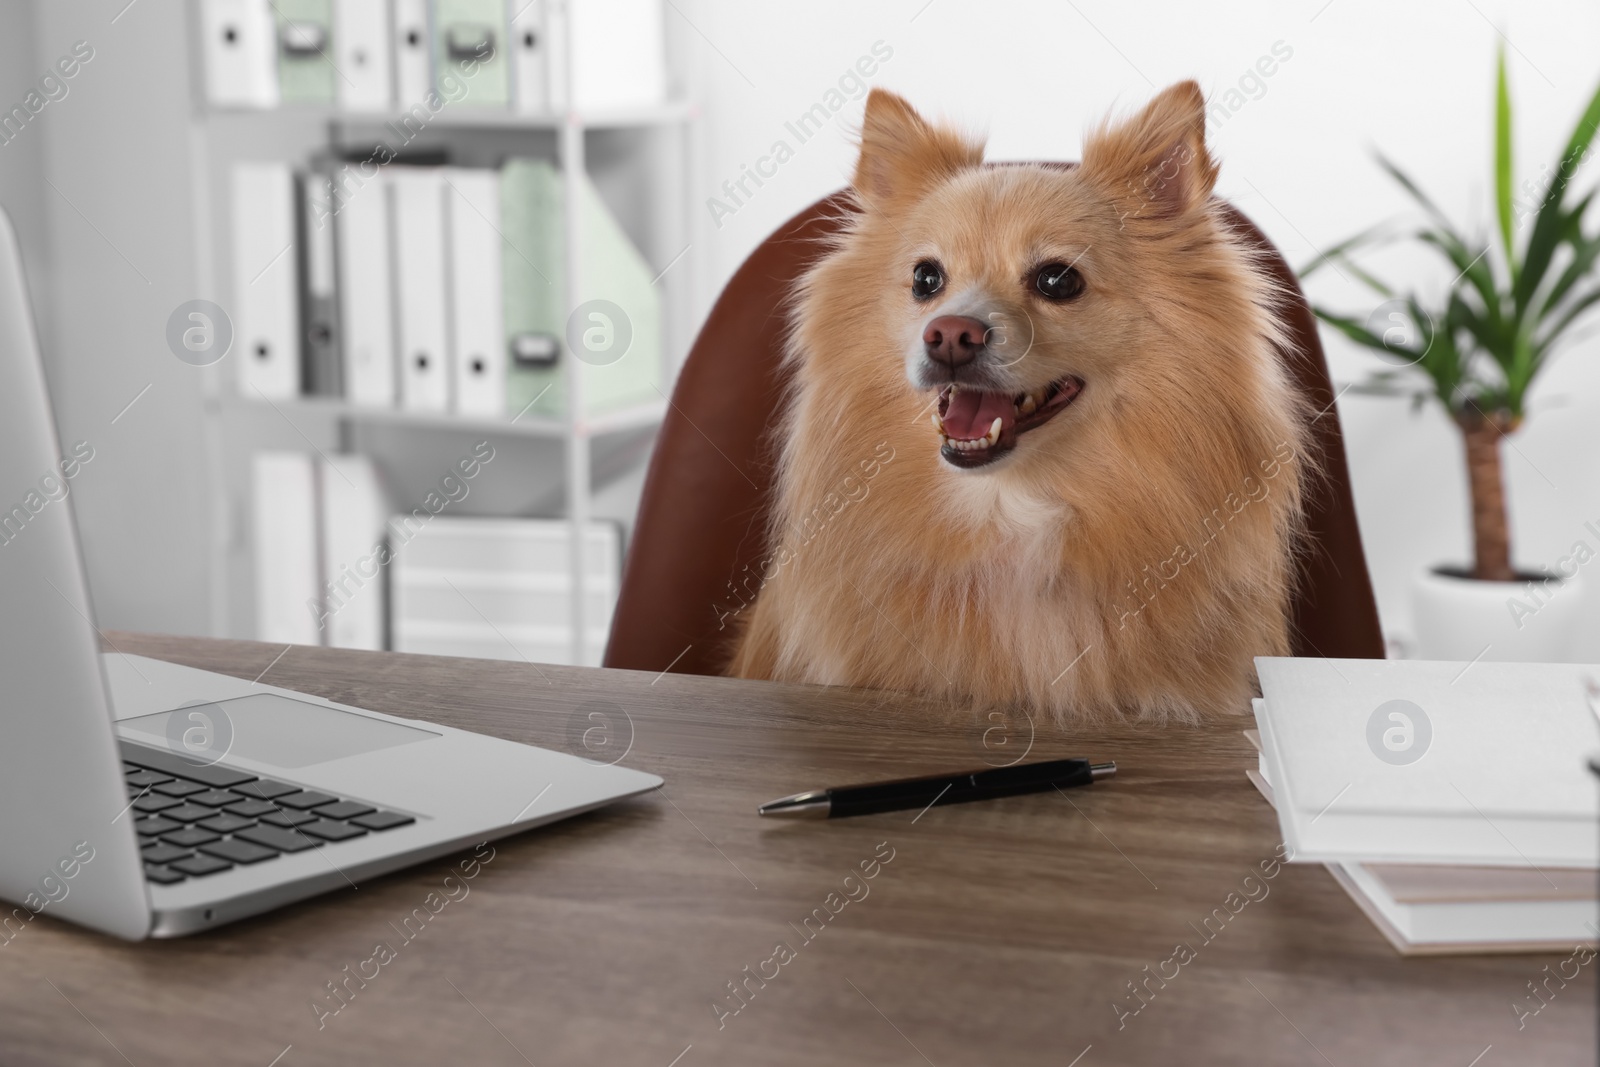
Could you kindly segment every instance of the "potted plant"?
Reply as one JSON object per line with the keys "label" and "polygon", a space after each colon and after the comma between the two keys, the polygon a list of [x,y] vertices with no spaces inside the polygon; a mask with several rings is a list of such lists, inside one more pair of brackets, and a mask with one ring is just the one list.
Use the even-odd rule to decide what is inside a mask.
{"label": "potted plant", "polygon": [[[1494,168],[1497,238],[1465,235],[1403,171],[1380,154],[1379,163],[1427,215],[1420,229],[1398,234],[1378,226],[1329,249],[1301,271],[1302,278],[1329,264],[1373,289],[1385,301],[1363,320],[1314,306],[1317,316],[1356,342],[1373,349],[1394,366],[1374,374],[1362,391],[1413,396],[1416,407],[1435,398],[1460,430],[1464,444],[1471,503],[1473,559],[1470,567],[1438,566],[1417,577],[1412,597],[1419,654],[1428,659],[1561,659],[1579,602],[1575,587],[1578,568],[1600,549],[1600,538],[1577,545],[1550,570],[1520,570],[1513,564],[1500,445],[1525,422],[1529,390],[1573,326],[1600,298],[1592,272],[1600,252],[1600,235],[1583,232],[1592,192],[1569,204],[1567,192],[1574,175],[1589,158],[1600,120],[1600,89],[1596,90],[1551,172],[1546,188],[1521,201],[1515,196],[1511,143],[1512,113],[1503,48],[1497,61]],[[1353,251],[1398,239],[1415,240],[1444,257],[1455,276],[1441,300],[1429,301],[1411,290],[1402,294],[1353,261]]]}

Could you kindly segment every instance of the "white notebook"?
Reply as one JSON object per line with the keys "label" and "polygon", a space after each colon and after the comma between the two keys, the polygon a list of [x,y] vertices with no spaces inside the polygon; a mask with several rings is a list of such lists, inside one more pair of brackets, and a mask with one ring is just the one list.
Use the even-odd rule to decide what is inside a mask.
{"label": "white notebook", "polygon": [[298,308],[295,204],[297,199],[293,173],[286,163],[236,163],[232,174],[233,274],[240,393],[248,398],[288,399],[302,391]]}
{"label": "white notebook", "polygon": [[510,44],[512,59],[513,100],[517,109],[525,112],[542,113],[549,109],[550,100],[547,56],[550,46],[545,23],[545,3],[541,0],[514,0],[514,12],[510,27]]}
{"label": "white notebook", "polygon": [[431,55],[431,31],[428,0],[394,0],[393,17],[395,103],[401,112],[424,101],[433,89],[433,75]]}
{"label": "white notebook", "polygon": [[316,510],[317,482],[316,457],[304,453],[262,451],[252,457],[252,516],[256,593],[254,638],[263,641],[312,645],[323,644],[317,621],[317,605],[320,599]]}
{"label": "white notebook", "polygon": [[200,9],[200,30],[205,63],[206,100],[213,107],[272,108],[280,102],[277,74],[277,31],[270,0],[203,0]]}
{"label": "white notebook", "polygon": [[[1433,864],[1358,863],[1327,862],[1327,870],[1396,950],[1404,955],[1510,953],[1566,951],[1579,944],[1593,944],[1600,935],[1600,902],[1597,898],[1597,871],[1591,868],[1544,867],[1525,864],[1514,866],[1470,866]],[[1256,768],[1245,772],[1269,803],[1277,805],[1264,757]],[[1262,746],[1259,731],[1248,730],[1244,733],[1260,754]]]}
{"label": "white notebook", "polygon": [[334,647],[380,650],[385,647],[385,576],[382,567],[385,557],[379,547],[384,543],[388,508],[373,460],[360,454],[328,455],[320,473],[320,572],[323,579],[321,612],[319,616],[321,643]]}
{"label": "white notebook", "polygon": [[445,265],[444,184],[440,168],[396,166],[388,171],[393,197],[393,222],[398,333],[400,407],[407,410],[441,412],[449,408],[450,373],[447,364],[448,344]]}
{"label": "white notebook", "polygon": [[352,404],[373,407],[394,407],[396,399],[396,365],[391,276],[393,265],[391,242],[388,178],[382,173],[336,198],[335,228],[340,306],[341,347],[345,396]]}
{"label": "white notebook", "polygon": [[447,168],[443,173],[448,252],[450,345],[449,361],[455,410],[469,416],[497,418],[506,416],[506,353],[501,266],[500,188],[498,171],[483,169]]}
{"label": "white notebook", "polygon": [[[550,73],[559,78],[564,72],[570,79],[570,104],[574,109],[598,111],[657,104],[667,96],[664,39],[664,5],[657,0],[571,0],[567,3],[550,5],[559,20],[564,10],[566,31],[570,36],[564,58],[569,66],[565,73],[558,64]],[[561,47],[559,24],[550,37],[553,49],[548,55],[553,59]]]}
{"label": "white notebook", "polygon": [[1586,698],[1586,680],[1600,669],[1585,665],[1257,658],[1264,699],[1256,705],[1265,768],[1277,794],[1277,809],[1285,840],[1306,860],[1600,866],[1600,787],[1585,766],[1588,754],[1600,746],[1600,725]]}
{"label": "white notebook", "polygon": [[1352,863],[1327,864],[1329,871],[1391,944],[1407,956],[1499,952],[1556,952],[1595,942],[1600,917],[1590,884],[1590,895],[1559,899],[1489,899],[1409,900],[1397,894],[1383,866]]}
{"label": "white notebook", "polygon": [[333,40],[338,58],[338,75],[335,84],[339,107],[351,111],[384,111],[391,108],[393,87],[391,6],[387,0],[335,0],[333,8],[334,31]]}

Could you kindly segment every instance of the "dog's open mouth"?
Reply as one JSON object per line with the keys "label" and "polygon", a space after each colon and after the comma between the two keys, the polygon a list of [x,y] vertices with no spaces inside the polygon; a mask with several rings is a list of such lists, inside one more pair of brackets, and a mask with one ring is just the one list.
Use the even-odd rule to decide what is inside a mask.
{"label": "dog's open mouth", "polygon": [[1019,435],[1046,423],[1073,403],[1084,390],[1085,384],[1080,378],[1068,376],[1029,392],[1014,394],[968,388],[955,384],[945,387],[938,396],[938,408],[932,420],[941,437],[941,457],[954,466],[969,469],[985,466],[1014,450]]}

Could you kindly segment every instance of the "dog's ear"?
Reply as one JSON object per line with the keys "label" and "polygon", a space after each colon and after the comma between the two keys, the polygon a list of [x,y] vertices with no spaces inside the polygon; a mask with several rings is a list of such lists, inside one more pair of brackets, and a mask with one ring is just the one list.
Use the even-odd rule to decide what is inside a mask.
{"label": "dog's ear", "polygon": [[1175,84],[1157,95],[1138,115],[1113,128],[1105,122],[1086,139],[1081,169],[1084,176],[1098,183],[1117,204],[1124,220],[1131,218],[1175,219],[1199,208],[1209,199],[1218,171],[1205,146],[1205,102],[1199,86],[1192,80]]}
{"label": "dog's ear", "polygon": [[982,145],[970,142],[955,132],[930,125],[901,96],[875,87],[867,97],[859,157],[853,179],[854,190],[868,207],[888,212],[915,200],[934,185],[965,168],[975,166],[982,162]]}

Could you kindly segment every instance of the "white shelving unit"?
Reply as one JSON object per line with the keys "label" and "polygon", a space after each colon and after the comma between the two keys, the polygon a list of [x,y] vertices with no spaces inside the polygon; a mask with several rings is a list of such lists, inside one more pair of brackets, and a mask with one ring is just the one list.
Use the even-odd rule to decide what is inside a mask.
{"label": "white shelving unit", "polygon": [[[533,415],[502,419],[360,406],[335,397],[304,396],[291,400],[275,400],[269,404],[281,411],[335,417],[355,425],[368,424],[473,431],[491,434],[564,439],[570,430],[586,438],[648,427],[659,424],[669,406],[665,400],[618,409],[579,420],[575,426],[569,420]],[[222,405],[254,409],[270,406],[266,401],[235,395],[223,398]]]}
{"label": "white shelving unit", "polygon": [[[268,401],[239,394],[233,357],[204,369],[205,428],[212,507],[210,522],[211,630],[217,636],[231,636],[236,559],[248,489],[229,476],[228,454],[241,413],[274,409],[304,437],[296,419],[331,421],[340,452],[361,451],[362,430],[376,426],[417,434],[462,431],[494,437],[559,441],[564,455],[565,517],[570,524],[572,663],[585,662],[587,568],[583,566],[584,527],[591,517],[593,442],[610,435],[644,431],[660,423],[669,405],[666,399],[586,417],[583,410],[585,363],[564,354],[561,363],[567,400],[565,417],[476,418],[354,405],[340,398],[313,396]],[[693,338],[693,318],[701,304],[695,292],[698,215],[691,210],[687,190],[692,186],[698,108],[686,99],[646,107],[543,114],[445,106],[427,123],[428,140],[452,148],[454,140],[488,136],[517,139],[519,154],[549,156],[551,147],[566,190],[578,189],[572,177],[586,173],[592,136],[636,135],[633,166],[652,167],[647,178],[656,191],[649,228],[658,237],[641,245],[663,280],[663,391],[666,395]],[[189,3],[190,60],[194,74],[189,136],[197,295],[228,307],[232,282],[217,266],[229,262],[218,241],[226,231],[226,178],[237,159],[288,158],[301,165],[312,150],[333,148],[402,117],[400,113],[346,112],[331,106],[294,104],[259,110],[210,108],[205,100],[197,0]],[[569,314],[591,296],[579,289],[584,242],[579,195],[564,197],[566,293]],[[681,91],[685,77],[674,78],[668,49],[669,90]],[[571,99],[571,55],[564,64]]]}
{"label": "white shelving unit", "polygon": [[[347,111],[332,106],[294,103],[280,105],[272,109],[208,108],[202,100],[199,109],[213,119],[259,120],[266,116],[285,117],[298,121],[324,124],[329,122],[368,126],[400,121],[411,116],[403,112]],[[534,114],[479,107],[451,110],[447,106],[429,120],[429,127],[502,130],[532,129],[553,131],[563,129],[574,116],[564,113]],[[586,130],[614,130],[680,124],[697,117],[697,109],[688,101],[676,100],[648,106],[586,112],[581,115],[579,125]]]}

